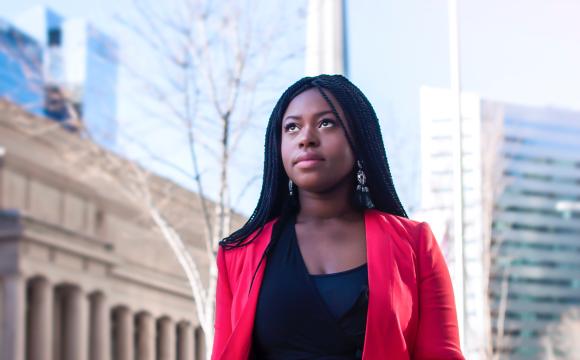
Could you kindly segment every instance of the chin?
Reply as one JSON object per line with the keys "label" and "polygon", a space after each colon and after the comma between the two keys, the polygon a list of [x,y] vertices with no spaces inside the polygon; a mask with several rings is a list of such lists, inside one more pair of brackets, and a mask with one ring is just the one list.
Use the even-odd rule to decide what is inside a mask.
{"label": "chin", "polygon": [[296,183],[299,188],[299,190],[301,190],[314,193],[322,193],[327,192],[333,189],[336,184],[332,182],[326,181],[304,181],[302,182],[298,182]]}

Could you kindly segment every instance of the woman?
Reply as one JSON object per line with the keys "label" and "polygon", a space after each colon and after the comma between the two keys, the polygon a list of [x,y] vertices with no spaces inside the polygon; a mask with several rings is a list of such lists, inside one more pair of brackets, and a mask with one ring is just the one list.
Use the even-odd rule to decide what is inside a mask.
{"label": "woman", "polygon": [[341,75],[302,78],[286,90],[274,108],[267,127],[263,184],[257,207],[246,224],[221,242],[217,257],[218,273],[215,331],[212,359],[436,359],[463,359],[459,344],[454,298],[447,268],[437,244],[427,224],[409,220],[395,192],[388,165],[377,117],[371,105],[359,89]]}

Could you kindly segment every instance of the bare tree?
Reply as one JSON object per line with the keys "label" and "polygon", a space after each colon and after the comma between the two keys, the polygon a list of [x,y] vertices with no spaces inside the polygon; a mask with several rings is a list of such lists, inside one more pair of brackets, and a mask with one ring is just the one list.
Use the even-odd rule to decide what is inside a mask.
{"label": "bare tree", "polygon": [[[89,141],[74,141],[60,145],[63,158],[83,176],[102,179],[120,189],[127,200],[138,207],[149,223],[153,224],[173,251],[188,280],[200,324],[205,336],[206,356],[209,360],[212,346],[217,274],[216,257],[219,241],[232,231],[232,199],[242,197],[250,184],[258,180],[261,174],[252,174],[245,169],[248,164],[258,168],[255,157],[249,161],[238,156],[246,129],[263,128],[265,124],[264,106],[272,106],[280,87],[273,79],[282,78],[286,62],[302,53],[302,43],[284,42],[299,32],[303,21],[302,8],[279,1],[231,0],[216,2],[205,0],[173,0],[161,3],[148,0],[134,0],[134,15],[126,14],[120,21],[141,45],[139,55],[128,54],[120,59],[123,69],[133,77],[140,90],[135,97],[142,113],[157,119],[161,127],[172,129],[181,136],[175,142],[181,141],[188,154],[189,164],[177,163],[148,141],[152,136],[141,137],[125,131],[123,141],[141,149],[141,162],[156,162],[193,181],[199,203],[190,207],[190,213],[176,213],[171,201],[180,197],[181,188],[169,182],[160,181],[148,168],[140,165],[128,155],[123,158]],[[204,268],[190,252],[193,239],[184,237],[183,227],[197,217],[203,217],[203,244],[208,268]],[[62,90],[58,95],[72,115],[74,123],[83,137],[91,139],[93,135],[83,124],[80,114],[75,111],[73,95]],[[246,184],[232,198],[231,191],[231,173],[240,162],[244,164]],[[29,135],[37,138],[51,132],[61,125],[55,122],[45,122],[41,124],[24,124]],[[262,126],[254,123],[260,114]],[[15,54],[14,58],[22,60],[22,56]]]}
{"label": "bare tree", "polygon": [[[482,145],[481,150],[482,172],[482,194],[483,238],[484,294],[485,314],[488,344],[486,350],[488,359],[500,359],[505,343],[505,321],[509,291],[509,282],[511,267],[514,258],[500,255],[502,245],[503,235],[494,231],[494,220],[499,198],[504,191],[507,185],[504,175],[505,161],[503,151],[504,134],[503,129],[503,108],[484,103],[482,118]],[[499,296],[497,304],[497,314],[493,324],[491,300],[492,295]],[[499,280],[499,286],[494,289],[492,285],[492,278]],[[493,333],[494,325],[496,329],[495,337]]]}
{"label": "bare tree", "polygon": [[[197,315],[205,337],[206,358],[212,349],[217,271],[215,259],[219,241],[232,230],[231,172],[241,160],[247,165],[253,162],[236,158],[246,129],[255,127],[256,115],[263,115],[264,104],[273,105],[273,90],[280,92],[273,79],[281,77],[286,62],[300,53],[302,46],[284,42],[286,37],[298,32],[303,22],[301,10],[294,5],[288,6],[282,1],[232,0],[217,2],[202,0],[173,0],[162,3],[145,0],[134,0],[134,16],[128,14],[120,19],[142,45],[139,58],[131,54],[121,59],[122,66],[139,84],[138,102],[143,113],[163,119],[160,124],[183,135],[183,147],[188,149],[189,164],[177,163],[164,155],[153,145],[133,134],[125,133],[126,142],[140,147],[147,156],[143,161],[160,163],[191,179],[198,194],[199,204],[188,213],[172,214],[171,200],[179,196],[179,188],[160,181],[146,168],[116,155],[94,144],[88,146],[85,141],[63,144],[62,156],[85,177],[97,177],[115,185],[153,224],[173,251],[187,278],[196,307]],[[187,221],[198,217],[200,212],[203,219],[203,241],[208,268],[203,269],[190,252],[192,239],[184,238],[181,229]],[[27,84],[41,84],[40,93],[44,95],[45,84],[29,78],[42,70],[42,64],[28,64],[20,48],[6,50],[28,75]],[[60,102],[65,105],[80,133],[89,139],[93,136],[83,124],[81,115],[75,111],[73,95],[57,88]],[[49,133],[62,124],[47,122],[41,126],[27,125],[29,135],[35,137]],[[251,174],[237,195],[240,199],[250,184],[259,179],[259,174]],[[142,57],[147,59],[145,68],[138,66]]]}
{"label": "bare tree", "polygon": [[549,326],[543,339],[547,352],[547,359],[555,359],[568,360],[577,359],[580,353],[580,344],[577,339],[580,339],[580,308],[576,307],[569,309],[562,314],[560,322]]}
{"label": "bare tree", "polygon": [[[230,173],[236,161],[235,156],[246,129],[251,128],[257,114],[261,114],[264,102],[272,105],[271,89],[267,87],[273,78],[280,75],[280,70],[286,61],[297,55],[302,50],[282,42],[292,29],[301,23],[300,11],[284,17],[284,3],[246,0],[217,2],[198,0],[174,0],[163,4],[146,0],[134,0],[137,17],[120,19],[146,46],[156,69],[155,75],[145,74],[125,59],[124,66],[139,82],[149,98],[153,112],[162,116],[164,125],[175,128],[185,135],[184,144],[188,150],[190,165],[177,164],[159,154],[144,142],[139,143],[154,160],[169,166],[194,180],[204,224],[204,247],[210,265],[207,286],[201,279],[199,266],[187,252],[185,242],[164,215],[153,195],[147,174],[137,167],[133,168],[133,194],[144,202],[144,207],[176,255],[189,281],[201,326],[205,334],[206,349],[212,348],[217,271],[215,260],[219,241],[231,231],[232,210]],[[259,173],[250,177],[238,196],[242,195],[249,184],[259,178]]]}

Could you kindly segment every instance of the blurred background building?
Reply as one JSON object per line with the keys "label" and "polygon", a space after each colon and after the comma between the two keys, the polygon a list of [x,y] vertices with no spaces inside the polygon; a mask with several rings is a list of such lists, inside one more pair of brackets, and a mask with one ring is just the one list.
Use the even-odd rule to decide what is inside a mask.
{"label": "blurred background building", "polygon": [[[420,188],[418,196],[410,194],[411,189],[403,187],[403,198],[411,199],[411,217],[429,221],[444,252],[451,274],[462,271],[464,285],[454,283],[456,295],[463,297],[464,309],[458,308],[464,320],[463,347],[467,359],[505,358],[522,359],[576,358],[572,347],[560,346],[579,335],[573,331],[554,331],[562,324],[573,321],[568,317],[580,308],[579,276],[580,272],[580,227],[580,117],[580,113],[552,107],[516,105],[510,103],[483,99],[475,93],[461,93],[463,199],[463,259],[455,259],[454,236],[453,139],[455,130],[452,120],[453,93],[446,89],[422,86],[418,92],[420,153],[421,172],[417,177]],[[369,5],[337,0],[309,1],[306,70],[308,74],[327,73],[347,73],[347,63],[355,81],[364,72],[376,72],[372,86],[380,88],[381,80],[395,77],[382,74],[381,59],[393,64],[400,55],[395,53],[381,55],[352,37],[365,25],[356,11]],[[411,121],[394,117],[390,120],[385,136],[387,145],[407,162],[415,156],[397,138],[410,131],[396,124]],[[326,32],[334,33],[322,45],[318,39]],[[415,58],[408,60],[432,63],[431,59]],[[402,170],[395,157],[394,171]],[[404,172],[413,173],[408,164]],[[378,103],[378,113],[385,104]],[[385,84],[384,91],[393,86]],[[333,21],[330,27],[325,21]]]}
{"label": "blurred background building", "polygon": [[[431,223],[447,261],[451,274],[461,270],[463,263],[464,269],[465,287],[463,317],[465,322],[464,349],[472,357],[476,352],[480,357],[484,354],[487,340],[486,327],[485,284],[482,261],[485,246],[483,242],[482,171],[481,146],[482,142],[480,104],[479,98],[472,94],[463,94],[462,99],[463,144],[464,208],[464,261],[456,261],[454,251],[454,237],[452,229],[454,225],[453,149],[452,95],[449,90],[425,88],[421,88],[421,160],[423,168],[421,173],[422,195],[421,214],[413,214]],[[456,296],[461,287],[454,283]]]}
{"label": "blurred background building", "polygon": [[20,104],[30,112],[38,114],[42,113],[43,105],[43,89],[42,48],[32,37],[7,21],[0,18],[0,96],[10,101]]}
{"label": "blurred background building", "polygon": [[[307,30],[295,34],[307,50],[296,58],[301,63],[296,72],[282,71],[275,76],[293,81],[304,74],[341,73],[349,76],[369,98],[379,116],[394,179],[404,205],[413,218],[430,221],[452,273],[463,272],[465,285],[456,287],[456,294],[464,299],[465,308],[458,308],[465,322],[463,343],[466,359],[576,359],[580,308],[580,105],[577,94],[580,82],[577,21],[578,5],[573,2],[528,1],[525,5],[492,0],[482,3],[462,0],[459,13],[461,74],[464,90],[461,95],[464,247],[463,259],[455,259],[453,231],[452,108],[449,78],[447,2],[393,1],[303,0],[307,18],[295,22]],[[34,330],[37,319],[53,317],[52,330],[70,332],[80,326],[89,334],[105,334],[101,320],[113,325],[108,336],[90,336],[79,345],[91,349],[102,342],[121,358],[152,351],[150,340],[155,332],[155,349],[163,349],[159,341],[173,338],[187,350],[176,350],[171,354],[202,354],[195,322],[180,273],[168,253],[155,260],[164,245],[145,229],[133,211],[94,182],[83,183],[76,174],[54,172],[61,160],[42,160],[52,151],[16,130],[15,122],[46,121],[20,111],[49,116],[74,132],[83,123],[98,143],[113,149],[119,140],[119,125],[116,120],[119,95],[134,97],[133,92],[117,93],[119,67],[117,39],[105,35],[88,22],[62,16],[46,7],[35,7],[9,21],[0,22],[0,95],[23,109],[4,104],[0,111],[0,146],[5,150],[0,167],[2,226],[3,305],[5,324],[15,322],[3,335],[2,351],[20,351],[24,348],[47,349],[48,324]],[[151,134],[138,133],[144,140],[160,140],[157,157],[185,131],[162,135],[174,113],[161,113],[164,122],[147,125],[148,118],[135,117],[137,123],[152,127]],[[80,350],[55,335],[55,351],[76,355]],[[72,134],[62,131],[49,137],[51,144]],[[250,173],[251,164],[242,163],[243,173]],[[58,313],[65,308],[81,317]],[[262,127],[267,116],[255,115]],[[175,332],[167,335],[167,318]],[[170,149],[168,157],[177,158],[178,152]],[[114,226],[127,216],[130,220]],[[139,241],[148,236],[146,246]]]}
{"label": "blurred background building", "polygon": [[[115,40],[101,32],[91,24],[81,19],[67,19],[48,7],[38,5],[31,8],[16,18],[15,25],[5,23],[0,53],[8,66],[0,70],[1,76],[8,78],[0,87],[11,88],[10,84],[18,82],[17,93],[13,90],[1,93],[21,105],[35,109],[42,108],[42,112],[48,117],[62,123],[69,129],[74,130],[80,126],[86,127],[86,133],[91,134],[94,141],[113,150],[117,142],[117,105],[118,49]],[[43,100],[39,101],[39,95]]]}
{"label": "blurred background building", "polygon": [[306,39],[305,66],[305,76],[311,76],[323,73],[330,74],[342,74],[346,76],[348,73],[348,60],[347,51],[348,45],[346,41],[347,25],[346,21],[345,6],[346,0],[318,0],[316,1],[308,1],[307,19],[306,24],[307,28]]}
{"label": "blurred background building", "polygon": [[[577,255],[580,250],[580,181],[580,113],[552,108],[537,108],[484,100],[474,94],[462,94],[463,145],[465,253],[464,257],[465,295],[465,350],[482,358],[486,355],[486,346],[492,346],[494,351],[510,359],[549,359],[553,340],[551,329],[569,311],[580,306],[580,260]],[[453,242],[453,235],[448,230],[453,222],[452,195],[452,158],[451,93],[447,90],[424,87],[421,92],[421,107],[423,208],[432,210],[422,215],[441,230],[438,237],[447,249]],[[451,270],[458,264],[452,255],[447,257]]]}
{"label": "blurred background building", "polygon": [[[105,359],[131,360],[136,359],[204,359],[206,352],[190,289],[182,270],[166,242],[137,206],[126,197],[121,188],[83,170],[83,166],[72,158],[63,157],[73,147],[78,155],[91,151],[91,144],[66,130],[52,126],[50,120],[29,114],[13,104],[0,101],[0,325],[0,358],[13,360],[36,359],[88,360]],[[200,266],[202,278],[207,281],[207,260],[200,234],[196,233],[200,219],[191,216],[183,223],[183,212],[195,212],[196,195],[183,189],[179,189],[170,201],[174,215],[181,214],[179,230],[188,241],[189,251]],[[159,177],[161,186],[176,186]],[[109,152],[102,156],[115,156]]]}

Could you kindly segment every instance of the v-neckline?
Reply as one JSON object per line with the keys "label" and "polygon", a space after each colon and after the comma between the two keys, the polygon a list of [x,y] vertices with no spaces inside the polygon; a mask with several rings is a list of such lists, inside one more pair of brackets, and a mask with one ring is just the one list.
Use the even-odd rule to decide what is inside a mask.
{"label": "v-neckline", "polygon": [[297,237],[295,229],[295,221],[292,221],[291,232],[291,245],[296,252],[299,259],[299,266],[301,267],[303,276],[308,285],[308,288],[319,308],[324,312],[325,316],[333,325],[344,340],[355,346],[357,345],[343,329],[340,323],[340,319],[338,319],[333,315],[328,306],[322,297],[309,273],[299,248],[297,241]]}
{"label": "v-neckline", "polygon": [[[342,330],[340,323],[341,318],[337,318],[333,315],[324,299],[320,293],[306,265],[299,246],[295,227],[296,223],[296,216],[294,216],[291,222],[290,237],[291,245],[296,252],[299,259],[300,267],[311,292],[317,300],[319,307],[323,308],[328,317],[332,319],[334,324],[338,327],[343,335],[348,339],[348,335]],[[361,267],[367,265],[367,274],[368,272],[368,261],[364,264],[352,269],[348,269],[345,271],[350,271]],[[357,302],[354,300],[353,305]],[[360,297],[360,293],[356,300]],[[326,275],[333,275],[331,274],[323,274]]]}
{"label": "v-neckline", "polygon": [[[297,251],[304,269],[305,273],[309,276],[330,276],[339,274],[355,270],[360,268],[366,265],[368,269],[368,247],[365,252],[365,256],[366,262],[364,263],[348,269],[333,273],[323,274],[310,274],[307,267],[302,253],[298,242],[296,228],[297,218],[297,214],[293,214],[290,222],[291,224],[291,234],[292,240],[293,245]],[[366,215],[367,214],[363,213],[363,226],[364,230],[365,242],[367,241],[367,230]],[[369,245],[365,244],[365,249]]]}
{"label": "v-neckline", "polygon": [[[395,300],[402,296],[398,286],[402,286],[396,257],[393,253],[393,247],[391,237],[396,236],[401,226],[400,221],[393,216],[373,209],[366,209],[365,214],[365,234],[367,245],[368,278],[369,288],[368,310],[363,350],[363,359],[380,358],[386,353],[392,354],[393,358],[401,359],[408,358],[408,349],[400,327],[401,307],[393,305]],[[250,253],[251,267],[244,267],[238,279],[247,272],[247,283],[241,283],[242,292],[250,287],[251,272],[256,272],[255,277],[256,285],[248,291],[248,297],[240,300],[232,310],[232,319],[237,320],[232,325],[232,332],[227,341],[219,359],[226,359],[249,355],[251,346],[251,333],[255,315],[257,301],[263,279],[267,260],[258,266],[271,238],[275,218],[265,226],[266,231],[258,234],[253,246],[248,247],[252,252]],[[241,256],[247,253],[237,253],[231,256]]]}

